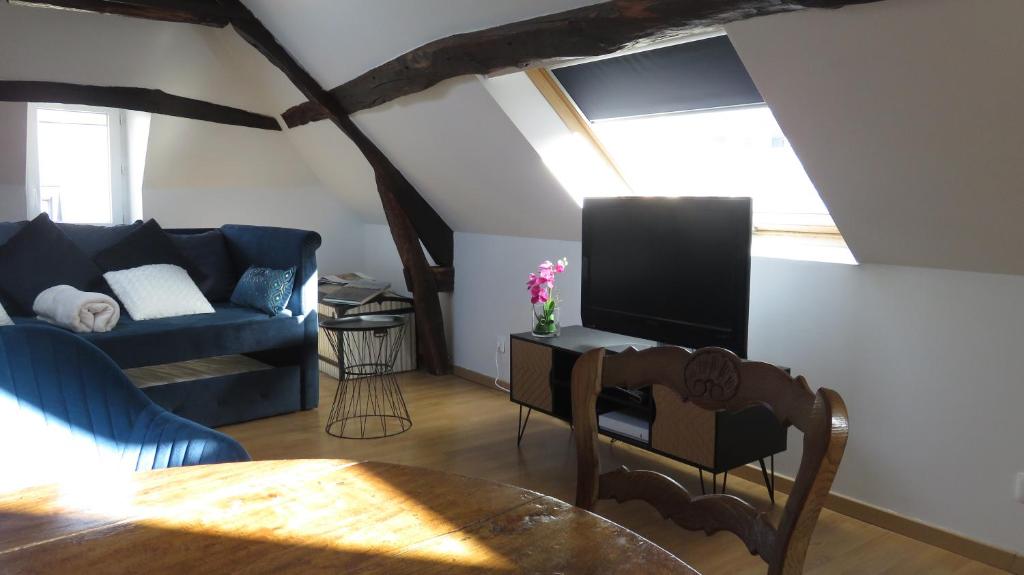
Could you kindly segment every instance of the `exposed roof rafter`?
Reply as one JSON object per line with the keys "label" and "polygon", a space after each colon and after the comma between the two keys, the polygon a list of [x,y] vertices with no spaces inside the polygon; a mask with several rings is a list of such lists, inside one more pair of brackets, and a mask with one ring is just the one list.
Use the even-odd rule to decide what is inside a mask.
{"label": "exposed roof rafter", "polygon": [[16,5],[116,15],[163,21],[193,24],[222,28],[228,24],[228,12],[212,0],[8,0],[9,4]]}
{"label": "exposed roof rafter", "polygon": [[440,266],[449,268],[453,265],[454,249],[453,231],[389,159],[352,121],[347,110],[316,81],[288,52],[265,26],[238,0],[217,0],[220,4],[239,16],[230,18],[232,26],[240,36],[287,76],[299,91],[323,108],[334,124],[348,136],[364,155],[374,171],[378,191],[391,232],[401,260],[410,277],[416,315],[416,327],[427,365],[431,373],[440,374],[451,370],[444,330],[444,322],[438,295],[438,275],[428,263],[423,250],[424,245]]}
{"label": "exposed roof rafter", "polygon": [[239,109],[190,98],[169,94],[160,90],[132,87],[95,86],[55,82],[29,81],[0,81],[0,101],[17,102],[38,102],[88,105],[133,110],[251,128],[280,131],[281,127],[275,118]]}
{"label": "exposed roof rafter", "polygon": [[[562,59],[604,55],[646,43],[655,42],[743,19],[810,8],[837,8],[847,5],[875,2],[880,0],[613,0],[567,11],[472,32],[454,35],[428,43],[385,63],[330,91],[349,113],[374,107],[403,96],[419,92],[450,78],[475,74],[491,74],[505,70],[531,68]],[[316,102],[311,101],[290,108],[282,116],[290,128],[327,118],[324,111]]]}

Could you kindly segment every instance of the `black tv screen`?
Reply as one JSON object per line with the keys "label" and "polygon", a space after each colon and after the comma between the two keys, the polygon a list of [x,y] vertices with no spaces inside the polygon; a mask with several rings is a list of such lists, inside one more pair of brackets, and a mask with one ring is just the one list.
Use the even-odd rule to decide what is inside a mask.
{"label": "black tv screen", "polygon": [[752,204],[749,198],[623,198],[586,198],[583,209],[582,244],[583,257],[582,320],[586,327],[692,348],[711,346],[724,347],[745,358],[747,351]]}

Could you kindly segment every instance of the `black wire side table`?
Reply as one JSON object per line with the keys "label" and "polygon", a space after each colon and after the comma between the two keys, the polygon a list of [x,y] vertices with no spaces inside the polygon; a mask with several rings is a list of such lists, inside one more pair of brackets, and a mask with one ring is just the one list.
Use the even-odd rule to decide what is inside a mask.
{"label": "black wire side table", "polygon": [[339,381],[330,414],[325,427],[326,433],[335,437],[353,439],[382,438],[399,434],[411,428],[412,422],[393,368],[407,331],[407,319],[397,315],[363,315],[326,319],[319,322],[339,358]]}

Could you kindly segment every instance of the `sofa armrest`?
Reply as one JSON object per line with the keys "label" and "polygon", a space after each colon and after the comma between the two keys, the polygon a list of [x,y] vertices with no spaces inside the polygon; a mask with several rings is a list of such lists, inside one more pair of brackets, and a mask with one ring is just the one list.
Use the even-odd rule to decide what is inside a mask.
{"label": "sofa armrest", "polygon": [[240,273],[252,266],[268,267],[275,269],[284,269],[294,266],[296,270],[295,286],[288,308],[294,315],[305,315],[316,310],[317,302],[317,278],[316,250],[321,246],[321,236],[315,232],[295,229],[244,225],[223,225],[221,230],[226,240],[234,263]]}

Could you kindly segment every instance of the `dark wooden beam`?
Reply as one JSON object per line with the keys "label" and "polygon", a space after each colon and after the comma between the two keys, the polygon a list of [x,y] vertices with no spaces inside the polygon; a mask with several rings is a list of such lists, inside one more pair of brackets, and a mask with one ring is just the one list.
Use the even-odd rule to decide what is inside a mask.
{"label": "dark wooden beam", "polygon": [[443,257],[433,256],[439,265],[451,266],[453,253],[453,235],[451,230],[422,198],[404,176],[369,138],[354,124],[345,108],[314,79],[239,0],[218,0],[221,6],[238,15],[230,17],[230,23],[241,36],[287,76],[305,97],[322,107],[330,120],[348,136],[360,150],[373,168],[379,193],[387,220],[404,267],[409,270],[414,298],[417,331],[428,368],[432,373],[439,374],[451,371],[436,281],[424,254],[420,241],[433,253],[427,238],[413,223],[432,214],[439,233],[430,239],[449,247],[435,245]]}
{"label": "dark wooden beam", "polygon": [[[474,32],[454,35],[425,44],[365,73],[330,92],[351,113],[380,105],[403,96],[419,92],[453,77],[476,74],[491,74],[510,69],[523,69],[548,64],[561,59],[605,55],[645,43],[660,41],[746,18],[810,8],[836,8],[848,5],[874,2],[880,0],[615,0]],[[283,115],[286,125],[292,128],[328,117],[317,102],[309,101],[288,109]]]}
{"label": "dark wooden beam", "polygon": [[54,82],[28,81],[0,81],[0,101],[15,102],[34,102],[76,104],[133,110],[238,126],[280,131],[281,127],[275,118],[235,108],[166,93],[160,90],[132,87],[93,86]]}
{"label": "dark wooden beam", "polygon": [[[431,266],[430,270],[434,277],[439,292],[446,293],[454,291],[454,267]],[[412,291],[413,286],[411,274],[407,268],[403,270],[407,290]]]}
{"label": "dark wooden beam", "polygon": [[196,24],[222,28],[228,24],[228,13],[213,0],[7,0],[11,5],[38,7],[116,15],[171,22]]}

